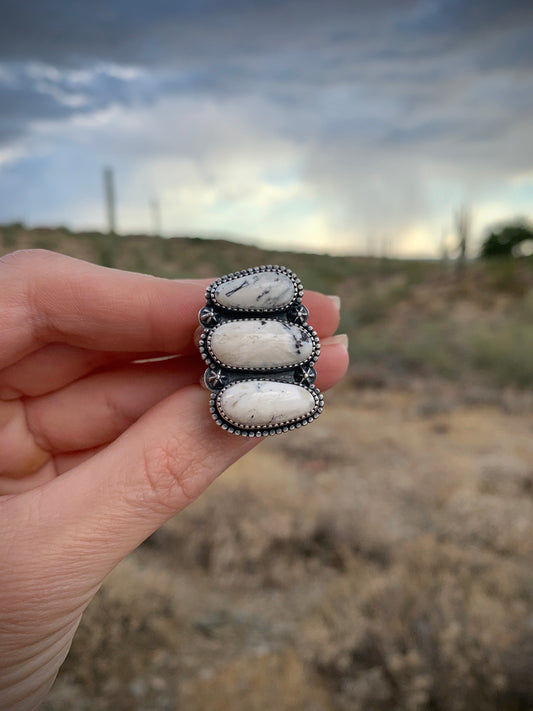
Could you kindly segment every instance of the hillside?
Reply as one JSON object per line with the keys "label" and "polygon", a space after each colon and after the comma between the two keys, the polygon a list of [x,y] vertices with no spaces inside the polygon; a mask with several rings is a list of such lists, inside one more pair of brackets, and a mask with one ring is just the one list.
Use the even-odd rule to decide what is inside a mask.
{"label": "hillside", "polygon": [[0,226],[0,254],[22,248],[45,248],[111,267],[154,274],[170,278],[213,277],[258,264],[283,264],[296,272],[306,288],[340,295],[343,303],[341,329],[350,335],[352,360],[363,377],[383,377],[375,371],[386,371],[387,377],[435,376],[484,385],[533,387],[533,298],[533,259],[477,261],[470,263],[461,279],[457,279],[453,264],[422,261],[349,257],[270,251],[222,240],[183,238],[167,239],[140,235],[113,236],[96,233],[72,233],[66,230],[45,228],[28,230],[19,225]]}
{"label": "hillside", "polygon": [[269,439],[227,471],[199,500],[159,530],[113,572],[87,611],[44,711],[265,711],[529,711],[533,706],[533,578],[530,571],[533,552],[533,270],[531,261],[471,263],[460,280],[448,264],[274,253],[221,241],[71,234],[60,230],[26,230],[16,227],[0,228],[0,253],[27,247],[48,248],[115,267],[175,277],[213,276],[260,263],[283,263],[296,271],[306,286],[342,295],[342,329],[350,334],[352,365],[345,381],[327,395],[325,413],[308,428]]}

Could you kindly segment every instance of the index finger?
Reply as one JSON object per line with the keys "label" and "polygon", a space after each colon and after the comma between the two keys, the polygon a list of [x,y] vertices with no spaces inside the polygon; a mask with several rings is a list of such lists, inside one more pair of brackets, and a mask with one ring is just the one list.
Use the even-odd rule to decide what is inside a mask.
{"label": "index finger", "polygon": [[[172,280],[106,268],[45,250],[26,250],[0,258],[0,369],[49,343],[64,343],[85,349],[113,352],[157,352],[175,354],[190,352],[199,309],[204,302],[205,289],[211,280]],[[329,298],[307,291],[305,300],[314,315],[313,324],[320,335],[327,336],[335,331],[339,315]]]}
{"label": "index finger", "polygon": [[90,350],[180,353],[190,341],[207,282],[202,280],[174,281],[141,274],[110,269],[44,250],[28,250],[7,255],[0,260],[0,369],[49,343],[60,342]]}

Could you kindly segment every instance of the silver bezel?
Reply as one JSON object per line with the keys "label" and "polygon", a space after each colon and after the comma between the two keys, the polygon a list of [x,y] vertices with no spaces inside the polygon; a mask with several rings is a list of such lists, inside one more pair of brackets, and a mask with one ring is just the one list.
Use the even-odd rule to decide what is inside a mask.
{"label": "silver bezel", "polygon": [[[202,357],[208,366],[219,366],[226,369],[234,371],[255,372],[270,372],[292,368],[306,364],[315,364],[320,354],[320,343],[317,332],[308,324],[288,324],[307,332],[311,335],[313,345],[311,355],[301,360],[283,365],[255,367],[237,366],[229,364],[219,359],[212,350],[211,343],[213,335],[217,329],[231,321],[226,320],[211,328],[205,329],[199,340],[199,349]],[[254,318],[238,319],[239,322],[244,321],[278,321],[278,319],[258,317]]]}
{"label": "silver bezel", "polygon": [[[270,436],[294,430],[306,425],[318,418],[323,409],[324,400],[321,392],[314,386],[297,386],[312,393],[315,402],[315,406],[312,411],[303,417],[283,421],[271,427],[266,427],[259,425],[251,426],[231,420],[221,409],[219,405],[220,398],[226,389],[235,383],[230,383],[221,390],[211,394],[210,403],[210,410],[215,422],[225,430],[233,434],[246,437],[255,437]],[[267,378],[254,378],[253,380],[271,382],[274,381]]]}
{"label": "silver bezel", "polygon": [[[303,287],[298,277],[288,268],[278,265],[263,265],[234,272],[219,278],[209,285],[206,291],[206,300],[224,312],[233,313],[268,314],[287,310],[293,305],[301,302],[303,291]],[[294,288],[294,296],[287,304],[269,309],[254,309],[242,307],[228,307],[221,304],[217,300],[215,294],[217,288],[222,284],[232,280],[250,275],[257,274],[264,272],[275,272],[289,277],[293,284]]]}

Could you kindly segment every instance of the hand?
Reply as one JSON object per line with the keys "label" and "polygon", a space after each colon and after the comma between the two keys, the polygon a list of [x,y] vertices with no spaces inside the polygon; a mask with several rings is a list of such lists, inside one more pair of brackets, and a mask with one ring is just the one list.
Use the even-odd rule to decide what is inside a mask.
{"label": "hand", "polygon": [[[237,437],[220,429],[210,417],[207,393],[198,385],[205,366],[194,348],[193,337],[207,282],[198,280],[176,281],[107,269],[45,251],[17,252],[0,260],[0,709],[35,709],[45,697],[69,648],[84,609],[114,565],[168,519],[194,500],[226,468],[260,441]],[[347,368],[347,354],[342,344],[324,341],[316,381],[323,390],[337,381]],[[335,332],[339,315],[331,299],[312,292],[303,297],[311,312],[310,321],[323,340]],[[173,354],[180,357],[141,364],[135,361]]]}

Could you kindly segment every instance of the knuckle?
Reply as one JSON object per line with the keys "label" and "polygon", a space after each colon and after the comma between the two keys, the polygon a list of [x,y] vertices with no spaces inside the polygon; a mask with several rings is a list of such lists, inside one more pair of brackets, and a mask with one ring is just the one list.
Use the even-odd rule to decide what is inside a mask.
{"label": "knuckle", "polygon": [[115,431],[119,434],[124,431],[134,423],[139,417],[139,413],[134,411],[131,407],[127,407],[126,402],[122,401],[119,395],[112,390],[104,392],[104,399],[107,416],[110,421],[114,423]]}
{"label": "knuckle", "polygon": [[202,468],[201,462],[195,461],[186,444],[176,437],[169,437],[165,441],[146,446],[144,450],[144,475],[146,483],[146,504],[159,512],[163,511],[172,514],[190,504],[197,496],[199,492],[195,484],[199,472]]}
{"label": "knuckle", "polygon": [[0,281],[2,285],[0,292],[0,332],[3,338],[10,338],[12,333],[18,334],[28,321],[28,316],[26,302],[26,290],[27,274],[29,270],[29,254],[32,250],[20,250],[0,256]]}
{"label": "knuckle", "polygon": [[49,269],[49,262],[57,259],[59,255],[44,249],[20,249],[0,257],[0,277],[4,286],[0,293],[1,319],[3,328],[11,328],[18,323],[28,324],[37,342],[42,339],[43,323],[37,307],[38,294],[33,283],[36,274],[42,269]]}

